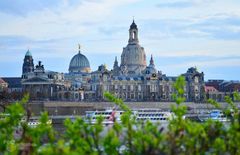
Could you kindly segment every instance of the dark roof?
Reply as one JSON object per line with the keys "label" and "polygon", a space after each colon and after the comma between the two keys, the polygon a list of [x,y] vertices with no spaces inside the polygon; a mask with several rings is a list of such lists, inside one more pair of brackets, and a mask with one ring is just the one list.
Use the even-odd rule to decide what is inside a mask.
{"label": "dark roof", "polygon": [[21,82],[21,77],[3,77],[2,79],[8,83],[8,87],[11,88],[21,88],[22,87]]}
{"label": "dark roof", "polygon": [[37,77],[33,77],[33,78],[25,80],[24,82],[48,82],[50,81]]}
{"label": "dark roof", "polygon": [[136,24],[135,23],[133,19],[133,23],[130,25],[130,29],[138,29]]}

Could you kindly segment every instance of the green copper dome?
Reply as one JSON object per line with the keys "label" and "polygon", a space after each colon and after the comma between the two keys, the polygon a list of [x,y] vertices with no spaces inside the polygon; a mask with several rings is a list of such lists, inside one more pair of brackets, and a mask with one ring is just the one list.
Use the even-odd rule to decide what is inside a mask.
{"label": "green copper dome", "polygon": [[32,55],[30,51],[29,52],[29,48],[25,55],[26,56],[31,56],[32,58]]}

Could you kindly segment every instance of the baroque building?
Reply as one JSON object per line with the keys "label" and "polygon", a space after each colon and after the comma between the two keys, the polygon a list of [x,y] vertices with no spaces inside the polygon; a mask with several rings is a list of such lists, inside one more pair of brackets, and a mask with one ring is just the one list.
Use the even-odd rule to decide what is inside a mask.
{"label": "baroque building", "polygon": [[[120,66],[118,65],[117,56],[114,62],[113,69],[109,70],[103,65],[99,66],[98,70],[91,73],[91,80],[90,82],[92,94],[91,95],[91,99],[100,100],[104,100],[103,94],[107,91],[112,93],[126,101],[173,101],[172,95],[175,91],[173,85],[177,77],[173,77],[167,76],[160,71],[155,68],[154,60],[152,54],[148,66],[146,63],[146,55],[143,47],[140,46],[139,42],[138,33],[138,29],[136,24],[133,20],[133,22],[130,26],[129,33],[129,38],[127,46],[123,48],[123,51],[121,55],[121,62]],[[181,74],[186,78],[185,95],[187,101],[199,102],[204,100],[204,74],[197,71],[197,69],[192,67],[188,69],[187,73]]]}
{"label": "baroque building", "polygon": [[[22,84],[23,90],[29,92],[33,99],[43,99],[77,101],[104,101],[104,92],[109,91],[125,101],[173,101],[172,95],[175,92],[174,87],[174,83],[178,77],[167,76],[156,69],[152,54],[148,64],[147,63],[145,51],[143,47],[139,44],[138,29],[134,19],[129,29],[129,37],[127,46],[123,48],[120,61],[120,66],[116,56],[113,65],[113,69],[109,70],[105,65],[100,65],[96,71],[91,71],[89,60],[83,53],[79,47],[77,54],[73,56],[70,62],[68,72],[66,74],[50,71],[45,71],[44,67],[39,61],[38,65],[34,68],[32,55],[28,49],[24,59],[23,67]],[[184,76],[186,81],[185,92],[186,101],[199,102],[203,101],[205,97],[204,90],[204,76],[203,72],[199,72],[196,68],[191,67],[181,76]]]}
{"label": "baroque building", "polygon": [[[65,76],[65,80],[70,82],[71,86],[69,89],[64,92],[65,96],[63,99],[78,101],[84,100],[84,96],[86,96],[87,96],[87,90],[90,90],[90,87],[89,82],[91,78],[91,70],[89,61],[86,56],[82,54],[80,47],[80,44],[79,46],[79,50],[77,54],[73,56],[73,57],[70,62],[69,67],[69,73],[66,73]],[[84,94],[84,89],[85,91],[85,95]],[[67,95],[68,97],[67,99],[66,97]]]}
{"label": "baroque building", "polygon": [[[24,92],[28,92],[30,95],[31,99],[35,99],[40,100],[44,99],[45,100],[50,100],[48,99],[55,100],[59,98],[58,94],[61,90],[67,88],[68,86],[64,79],[64,75],[65,74],[51,71],[46,71],[40,60],[35,67],[36,68],[32,68],[33,62],[32,56],[29,50],[28,50],[25,56],[23,67],[22,82],[21,80],[23,90]],[[27,60],[31,60],[30,64],[25,62],[30,62]]]}

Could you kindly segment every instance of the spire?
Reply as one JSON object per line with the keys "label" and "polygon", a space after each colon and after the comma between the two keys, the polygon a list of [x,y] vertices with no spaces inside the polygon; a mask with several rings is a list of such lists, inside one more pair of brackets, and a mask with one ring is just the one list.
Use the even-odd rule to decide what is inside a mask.
{"label": "spire", "polygon": [[134,19],[133,17],[133,21],[131,25],[130,24],[130,29],[136,29],[137,30],[138,29]]}
{"label": "spire", "polygon": [[113,68],[117,68],[118,66],[117,56],[116,55]]}
{"label": "spire", "polygon": [[26,56],[32,56],[31,52],[28,50],[30,49],[28,49],[25,55]]}
{"label": "spire", "polygon": [[79,43],[78,45],[79,53],[81,53],[81,49],[80,51],[81,48],[81,45]]}
{"label": "spire", "polygon": [[151,54],[150,65],[154,66],[154,62],[153,57]]}

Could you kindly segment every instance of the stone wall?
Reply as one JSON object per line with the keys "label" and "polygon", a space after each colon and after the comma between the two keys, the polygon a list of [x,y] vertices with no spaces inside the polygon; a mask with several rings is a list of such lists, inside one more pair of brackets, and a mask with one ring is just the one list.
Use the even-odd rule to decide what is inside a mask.
{"label": "stone wall", "polygon": [[[39,115],[41,111],[48,111],[49,115],[85,115],[85,111],[95,110],[110,109],[114,107],[117,108],[113,103],[109,102],[54,102],[50,101],[52,102],[33,102],[29,103],[29,106],[32,111],[35,115]],[[176,104],[173,102],[124,102],[132,109],[141,109],[145,108],[154,109],[158,109],[169,110],[171,106]],[[206,109],[210,109],[214,108],[214,107],[208,104],[202,103],[197,103],[186,102],[188,103],[184,103],[188,108],[189,109],[195,111],[193,110]],[[221,107],[225,108],[227,105],[227,103],[220,103]],[[236,104],[240,109],[240,103],[235,103]]]}

